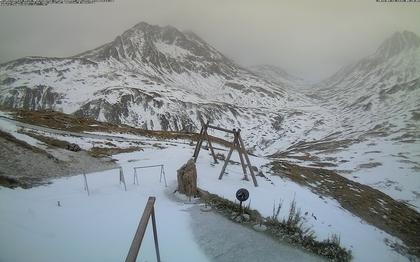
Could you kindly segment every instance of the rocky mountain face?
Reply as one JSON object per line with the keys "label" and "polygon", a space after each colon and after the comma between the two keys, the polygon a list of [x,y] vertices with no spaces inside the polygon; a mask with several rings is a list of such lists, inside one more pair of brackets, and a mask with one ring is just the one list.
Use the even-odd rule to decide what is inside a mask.
{"label": "rocky mountain face", "polygon": [[329,127],[336,131],[320,140],[297,143],[288,148],[292,153],[301,152],[309,153],[318,159],[327,160],[334,169],[340,170],[351,179],[369,185],[390,195],[394,198],[407,201],[420,211],[420,187],[419,180],[420,164],[419,160],[420,148],[420,38],[412,32],[397,32],[384,42],[375,53],[355,63],[344,68],[329,78],[313,87],[308,95],[318,100],[318,105],[337,116],[332,120],[327,120]]}
{"label": "rocky mountain face", "polygon": [[26,57],[0,65],[0,103],[5,106],[17,108],[38,109],[48,109],[92,117],[98,120],[131,125],[149,129],[196,131],[200,128],[200,122],[209,120],[214,124],[230,128],[242,128],[248,144],[258,150],[265,150],[269,148],[273,151],[284,145],[302,140],[304,133],[312,132],[315,138],[321,134],[312,128],[321,126],[327,113],[313,109],[314,105],[307,98],[288,91],[293,80],[289,78],[287,83],[277,82],[239,66],[219,52],[192,32],[182,32],[171,26],[161,27],[142,22],[127,30],[113,41],[97,48],[69,58]]}
{"label": "rocky mountain face", "polygon": [[94,118],[98,120],[131,125],[149,129],[196,131],[200,128],[200,122],[209,120],[215,124],[227,127],[241,127],[244,131],[249,145],[266,153],[274,152],[322,140],[357,140],[373,134],[400,134],[401,138],[415,141],[418,126],[420,62],[419,37],[411,32],[398,32],[385,41],[374,54],[341,70],[331,77],[308,90],[307,84],[302,80],[289,74],[280,68],[266,65],[246,69],[236,64],[192,32],[182,32],[172,26],[160,27],[142,22],[127,30],[113,41],[97,48],[69,58],[26,57],[0,65],[0,104],[10,107],[33,109],[50,109]]}
{"label": "rocky mountain face", "polygon": [[404,31],[395,33],[380,46],[375,53],[345,68],[318,85],[314,94],[324,100],[323,105],[339,112],[343,115],[342,126],[346,127],[347,133],[356,132],[360,135],[368,133],[380,133],[384,136],[398,134],[402,135],[401,140],[414,141],[419,139],[420,124],[418,120],[418,114],[420,110],[420,37],[411,32]]}

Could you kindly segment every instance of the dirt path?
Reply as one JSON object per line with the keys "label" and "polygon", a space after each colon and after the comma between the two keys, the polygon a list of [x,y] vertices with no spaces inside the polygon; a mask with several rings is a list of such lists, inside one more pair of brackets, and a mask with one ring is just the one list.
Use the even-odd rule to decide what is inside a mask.
{"label": "dirt path", "polygon": [[97,171],[114,168],[117,165],[108,158],[94,158],[84,151],[77,152],[73,152],[61,149],[48,150],[47,152],[34,148],[21,142],[16,141],[13,137],[5,135],[3,132],[0,136],[0,185],[11,187],[21,186],[20,187],[26,188],[47,183],[51,179],[66,176],[79,174],[83,172],[87,173]]}
{"label": "dirt path", "polygon": [[243,262],[268,261],[327,261],[322,258],[308,253],[298,248],[292,246],[286,243],[278,242],[263,234],[231,221],[219,214],[212,212],[202,212],[198,206],[194,206],[189,209],[192,219],[192,230],[197,242],[212,261],[224,262],[239,261]]}

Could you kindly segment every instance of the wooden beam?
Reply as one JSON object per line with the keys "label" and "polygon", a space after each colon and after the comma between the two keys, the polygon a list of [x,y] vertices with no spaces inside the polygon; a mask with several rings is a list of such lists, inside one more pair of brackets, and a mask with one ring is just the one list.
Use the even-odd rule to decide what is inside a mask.
{"label": "wooden beam", "polygon": [[154,207],[152,207],[152,214],[151,212],[152,223],[154,239],[156,255],[157,257],[157,261],[160,262],[160,255],[158,242],[158,238],[156,225],[155,214]]}
{"label": "wooden beam", "polygon": [[203,128],[202,126],[202,131],[200,133],[199,141],[197,143],[196,147],[196,151],[194,155],[194,162],[196,162],[198,158],[199,153],[201,149],[202,143],[204,139],[204,133],[206,132],[207,128],[207,124],[204,124]]}
{"label": "wooden beam", "polygon": [[[246,166],[244,162],[243,155],[241,154],[243,154],[241,149],[239,145],[239,148],[237,149],[239,156],[242,168],[244,175],[244,179],[248,181],[247,173],[246,168]],[[238,132],[234,135],[237,136],[237,142],[239,138],[239,132]]]}
{"label": "wooden beam", "polygon": [[157,236],[156,223],[154,217],[154,205],[156,198],[154,197],[149,197],[148,201],[146,205],[134,237],[127,256],[125,262],[135,262],[137,258],[142,241],[145,233],[150,216],[152,215],[153,232],[154,236],[156,251],[157,257],[157,261],[160,262],[160,256],[159,252]]}
{"label": "wooden beam", "polygon": [[201,146],[201,142],[202,136],[204,129],[204,125],[203,125],[200,131],[199,138],[196,145],[193,156],[195,161],[196,161],[196,155],[197,157]]}
{"label": "wooden beam", "polygon": [[214,150],[211,142],[209,138],[209,136],[207,132],[207,131],[206,129],[205,135],[208,142],[208,145],[210,149],[212,155],[215,163],[218,163],[216,156],[214,152]]}
{"label": "wooden beam", "polygon": [[235,134],[235,130],[231,130],[215,126],[211,125],[207,125],[208,128],[216,129],[217,130],[227,132],[233,134]]}
{"label": "wooden beam", "polygon": [[219,180],[221,180],[223,176],[228,163],[231,157],[233,151],[236,146],[237,141],[237,137],[235,136],[234,138],[233,145],[230,150],[224,164],[222,168],[222,170],[219,176]]}
{"label": "wooden beam", "polygon": [[252,166],[249,159],[248,154],[246,150],[242,139],[240,135],[240,130],[238,130],[238,137],[237,135],[240,145],[240,146],[243,150],[246,161],[248,165],[248,167],[250,171],[251,176],[255,187],[259,186],[258,185],[255,175],[252,169]]}

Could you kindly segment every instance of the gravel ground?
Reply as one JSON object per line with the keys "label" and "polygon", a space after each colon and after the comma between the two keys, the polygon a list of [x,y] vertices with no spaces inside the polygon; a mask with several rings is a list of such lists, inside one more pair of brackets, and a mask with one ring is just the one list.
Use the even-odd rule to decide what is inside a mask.
{"label": "gravel ground", "polygon": [[51,179],[66,176],[79,174],[83,172],[87,173],[107,169],[115,168],[117,165],[108,158],[96,158],[92,157],[83,151],[77,152],[73,152],[62,149],[49,149],[48,153],[36,152],[13,142],[0,137],[0,185],[10,186],[10,177],[13,181],[14,186],[29,187],[46,183]]}

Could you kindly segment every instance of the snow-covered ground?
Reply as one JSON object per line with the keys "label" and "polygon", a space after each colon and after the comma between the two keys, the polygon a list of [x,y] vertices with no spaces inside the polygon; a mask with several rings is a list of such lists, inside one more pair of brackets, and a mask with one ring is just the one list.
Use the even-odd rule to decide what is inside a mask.
{"label": "snow-covered ground", "polygon": [[[192,156],[193,147],[185,144],[164,143],[165,148],[161,149],[150,147],[138,152],[121,154],[113,156],[123,168],[127,185],[127,192],[119,183],[118,170],[110,170],[87,175],[90,192],[90,197],[83,189],[83,176],[77,176],[55,180],[51,185],[33,188],[28,190],[0,188],[0,257],[6,261],[121,261],[126,255],[148,196],[153,195],[157,197],[156,210],[160,243],[163,261],[206,261],[206,257],[195,242],[191,230],[188,212],[184,212],[190,205],[174,201],[172,193],[176,184],[176,170]],[[345,210],[334,200],[319,197],[308,190],[290,181],[274,176],[269,176],[271,182],[257,176],[259,187],[255,188],[252,183],[242,180],[240,165],[228,165],[227,173],[222,180],[217,180],[222,163],[214,165],[207,151],[202,151],[197,162],[199,187],[234,201],[236,190],[243,187],[250,191],[251,208],[256,209],[266,216],[272,215],[273,204],[283,201],[283,206],[280,217],[285,216],[292,200],[296,199],[297,205],[305,215],[305,226],[312,227],[319,239],[324,239],[333,234],[340,234],[342,246],[352,250],[355,261],[406,261],[406,259],[389,248],[384,242],[385,238],[399,242],[397,239],[369,225]],[[133,166],[164,164],[168,183],[167,189],[159,180],[159,169],[142,170],[139,175],[140,185],[133,185]],[[151,232],[147,232],[143,248],[144,259],[154,260],[154,252]],[[268,162],[262,158],[251,157],[251,162],[258,167]],[[61,208],[56,204],[60,200]],[[185,246],[189,247],[185,253]]]}
{"label": "snow-covered ground", "polygon": [[[119,183],[119,169],[87,174],[90,196],[83,188],[83,176],[78,176],[56,180],[51,185],[34,188],[29,190],[0,188],[0,196],[0,257],[0,261],[122,261],[126,256],[147,200],[148,196],[156,196],[157,200],[155,204],[162,261],[208,261],[195,242],[191,231],[189,213],[185,212],[189,205],[171,200],[168,196],[173,187],[165,188],[164,183],[159,183],[159,169],[142,170],[140,177],[140,185],[133,185],[133,172],[130,166],[125,165],[124,169],[127,182],[127,192]],[[155,261],[154,246],[150,224],[147,230],[140,252],[139,261]],[[138,156],[140,152],[131,156]],[[175,180],[171,179],[171,186]],[[57,206],[59,200],[61,207]],[[184,251],[188,246],[188,252]]]}

